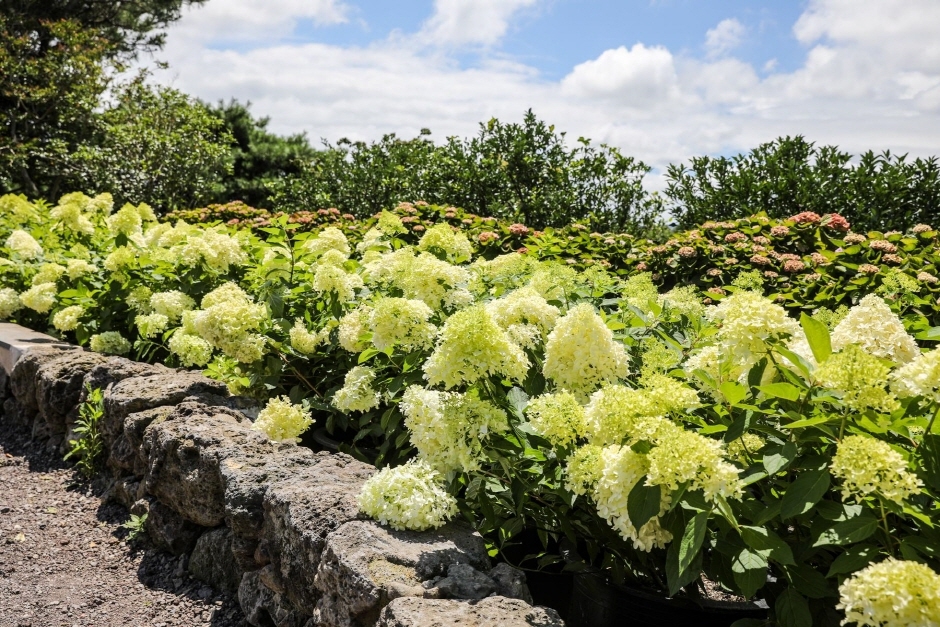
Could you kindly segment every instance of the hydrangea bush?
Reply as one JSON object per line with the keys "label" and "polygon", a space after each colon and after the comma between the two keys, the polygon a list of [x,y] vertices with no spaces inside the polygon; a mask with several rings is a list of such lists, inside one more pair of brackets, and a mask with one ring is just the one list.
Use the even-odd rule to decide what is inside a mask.
{"label": "hydrangea bush", "polygon": [[[704,299],[697,278],[665,290],[632,259],[622,277],[598,264],[558,262],[488,247],[501,236],[481,238],[444,220],[426,227],[386,211],[355,238],[335,223],[313,231],[281,215],[254,229],[156,222],[146,205],[113,208],[108,197],[70,194],[54,206],[4,196],[0,205],[17,207],[0,217],[0,316],[106,352],[203,369],[235,390],[267,401],[255,426],[273,440],[297,440],[314,423],[341,440],[343,449],[383,467],[359,496],[363,512],[398,529],[424,529],[461,515],[485,534],[493,554],[529,569],[603,569],[614,580],[674,594],[694,595],[705,578],[734,595],[766,599],[776,624],[798,627],[852,620],[864,624],[930,624],[940,559],[940,424],[940,351],[928,346],[936,337],[936,308],[897,273],[894,291],[855,273],[843,307],[820,309],[781,294],[767,275],[727,263]],[[796,217],[773,237],[796,232],[808,246],[822,236],[870,262],[912,243],[887,236],[866,248],[835,218]],[[906,574],[911,601],[889,607],[886,589]],[[752,232],[722,239],[732,248],[758,238],[768,223],[757,219]],[[711,240],[701,234],[677,259],[700,259]],[[514,237],[535,237],[515,225]]]}

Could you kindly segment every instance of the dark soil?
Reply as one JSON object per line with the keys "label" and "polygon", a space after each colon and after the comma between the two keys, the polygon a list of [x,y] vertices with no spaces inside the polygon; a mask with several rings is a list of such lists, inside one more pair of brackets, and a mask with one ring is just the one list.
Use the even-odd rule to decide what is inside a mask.
{"label": "dark soil", "polygon": [[130,518],[124,507],[102,503],[100,497],[107,482],[103,476],[89,483],[42,445],[32,442],[23,431],[10,428],[0,415],[0,627],[160,627],[183,626],[244,627],[245,623],[235,596],[217,592],[186,574],[186,557],[177,558],[149,547],[146,540],[128,542],[127,531],[119,526]]}

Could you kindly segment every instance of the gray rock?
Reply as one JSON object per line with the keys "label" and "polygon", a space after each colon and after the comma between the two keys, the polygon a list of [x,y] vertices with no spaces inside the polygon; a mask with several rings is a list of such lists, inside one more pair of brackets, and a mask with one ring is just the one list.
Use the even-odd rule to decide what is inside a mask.
{"label": "gray rock", "polygon": [[16,398],[11,396],[4,401],[2,406],[3,418],[6,422],[14,426],[21,427],[30,427],[36,410],[29,410],[19,402]]}
{"label": "gray rock", "polygon": [[132,477],[117,480],[102,499],[116,502],[121,505],[130,510],[134,504],[138,499],[138,494],[140,483]]}
{"label": "gray rock", "polygon": [[180,407],[164,420],[151,423],[145,430],[141,452],[148,461],[145,483],[147,491],[189,520],[204,526],[218,526],[224,521],[237,536],[253,540],[260,539],[263,517],[263,497],[268,488],[279,480],[294,476],[316,463],[317,456],[311,450],[288,443],[273,443],[259,431],[253,429],[239,412],[222,413],[217,407],[204,410],[218,412],[211,414],[195,411],[184,419],[176,418]]}
{"label": "gray rock", "polygon": [[451,564],[448,569],[446,577],[437,582],[436,587],[443,598],[468,599],[480,599],[485,598],[495,593],[497,589],[496,583],[489,577],[465,563]]}
{"label": "gray rock", "polygon": [[134,377],[173,374],[175,371],[160,364],[150,364],[133,361],[122,357],[110,356],[104,362],[90,370],[85,377],[85,383],[91,387],[105,391],[113,384],[128,378]]}
{"label": "gray rock", "polygon": [[476,601],[463,601],[404,597],[393,600],[383,611],[376,627],[449,627],[455,625],[466,627],[562,627],[564,623],[554,609],[531,606],[520,600],[496,596]]}
{"label": "gray rock", "polygon": [[237,563],[233,555],[232,546],[233,535],[229,529],[224,527],[206,531],[198,538],[189,560],[189,571],[192,576],[216,588],[233,592],[237,591],[244,572]]}
{"label": "gray rock", "polygon": [[31,416],[35,414],[38,408],[36,396],[37,379],[37,373],[42,366],[68,352],[81,350],[77,347],[48,346],[38,345],[24,354],[15,365],[10,377],[10,390],[27,414]]}
{"label": "gray rock", "polygon": [[393,598],[405,595],[426,594],[421,582],[445,575],[452,564],[463,563],[481,570],[489,570],[489,562],[482,537],[463,526],[452,523],[437,530],[424,532],[395,531],[367,521],[353,521],[345,524],[328,536],[315,579],[315,586],[322,594],[313,617],[320,623],[342,627],[374,624],[382,608]]}
{"label": "gray rock", "polygon": [[315,464],[294,475],[273,483],[264,496],[264,521],[260,551],[263,561],[273,562],[275,576],[279,578],[278,587],[282,588],[287,599],[298,608],[310,614],[314,611],[319,595],[314,586],[314,579],[327,535],[345,523],[360,518],[357,497],[365,480],[375,472],[374,467],[358,461],[347,455],[320,453],[315,456]]}
{"label": "gray rock", "polygon": [[143,498],[140,498],[131,505],[129,509],[131,515],[141,517],[139,516],[149,515],[151,501]]}
{"label": "gray rock", "polygon": [[238,589],[238,600],[247,623],[256,627],[303,627],[309,618],[298,613],[285,603],[280,594],[274,592],[264,585],[260,571],[253,571],[244,575]]}
{"label": "gray rock", "polygon": [[198,539],[203,532],[203,528],[184,519],[174,511],[157,501],[152,501],[144,527],[148,537],[155,546],[177,556],[191,552],[195,546]]}
{"label": "gray rock", "polygon": [[122,432],[114,441],[111,447],[108,463],[111,468],[121,471],[130,471],[141,478],[146,472],[147,462],[141,451],[145,428],[154,422],[166,419],[175,409],[171,406],[163,406],[132,413],[126,417]]}
{"label": "gray rock", "polygon": [[36,373],[37,379],[35,392],[38,412],[49,425],[51,433],[64,434],[67,430],[67,418],[76,408],[82,394],[85,375],[95,367],[107,361],[107,357],[98,353],[79,351],[67,351],[60,356],[43,364]]}
{"label": "gray rock", "polygon": [[515,568],[504,562],[496,565],[488,574],[491,579],[496,583],[497,588],[496,593],[500,596],[519,599],[529,604],[534,603],[529,589],[526,583],[526,576],[523,570]]}
{"label": "gray rock", "polygon": [[188,520],[207,527],[217,527],[225,521],[224,489],[220,469],[223,460],[235,461],[240,452],[235,442],[246,438],[247,429],[230,416],[218,413],[217,415],[194,415],[187,421],[172,420],[153,423],[145,429],[142,447],[143,456],[149,461],[144,483],[147,492]]}
{"label": "gray rock", "polygon": [[250,436],[240,447],[240,457],[226,457],[220,467],[224,487],[225,517],[226,523],[236,535],[256,540],[260,539],[263,522],[263,499],[268,489],[282,480],[302,475],[306,469],[318,462],[318,455],[309,449],[290,443],[272,443],[257,431],[245,427]]}
{"label": "gray rock", "polygon": [[209,395],[225,398],[228,394],[225,384],[209,379],[198,373],[181,372],[177,373],[127,378],[112,385],[104,396],[104,416],[102,422],[102,430],[109,447],[122,431],[124,421],[129,414],[161,406],[176,405],[188,397],[197,397]]}

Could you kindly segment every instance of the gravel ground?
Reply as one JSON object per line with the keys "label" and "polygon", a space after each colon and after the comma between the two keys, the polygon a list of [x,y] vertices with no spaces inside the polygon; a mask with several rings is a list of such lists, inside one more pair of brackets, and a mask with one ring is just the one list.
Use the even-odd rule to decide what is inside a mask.
{"label": "gravel ground", "polygon": [[129,518],[128,512],[118,505],[101,505],[102,479],[88,483],[56,456],[4,423],[0,415],[0,627],[137,627],[205,626],[222,627],[245,627],[235,595],[218,593],[185,573],[185,557],[177,558],[147,546],[146,541],[129,543],[120,525]]}

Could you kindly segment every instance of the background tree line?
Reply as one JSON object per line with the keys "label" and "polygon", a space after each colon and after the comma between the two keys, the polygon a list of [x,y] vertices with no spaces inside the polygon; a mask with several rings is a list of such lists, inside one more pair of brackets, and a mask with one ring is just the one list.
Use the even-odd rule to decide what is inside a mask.
{"label": "background tree line", "polygon": [[581,138],[574,142],[528,110],[520,123],[483,122],[475,136],[434,142],[427,128],[410,140],[391,134],[371,143],[344,139],[313,148],[304,134],[282,137],[267,130],[269,119],[253,117],[248,103],[205,104],[173,89],[148,85],[145,74],[127,78],[126,68],[141,53],[160,49],[166,27],[180,16],[181,7],[206,0],[6,0],[0,9],[0,191],[53,200],[68,190],[110,191],[118,202],[145,200],[160,211],[240,200],[254,206],[287,211],[332,207],[362,217],[409,199],[455,205],[480,214],[520,221],[537,228],[582,220],[597,230],[664,236],[663,224],[686,228],[708,220],[734,219],[760,210],[780,219],[801,211],[840,212],[858,229],[906,229],[919,222],[935,222],[940,204],[940,175],[936,158],[908,160],[904,155],[868,152],[856,159],[834,146],[817,146],[800,136],[780,138],[736,157],[699,157],[667,167],[665,191],[652,194],[642,183],[651,168],[614,147]]}

